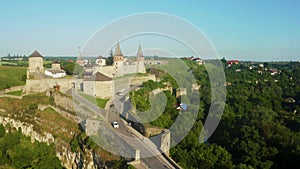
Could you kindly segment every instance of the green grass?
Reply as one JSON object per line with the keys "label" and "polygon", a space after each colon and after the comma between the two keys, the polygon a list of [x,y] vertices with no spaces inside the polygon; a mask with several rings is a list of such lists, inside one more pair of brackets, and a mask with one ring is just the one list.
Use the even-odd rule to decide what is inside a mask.
{"label": "green grass", "polygon": [[66,118],[61,115],[53,109],[49,107],[50,108],[47,108],[43,111],[37,111],[35,116],[40,118],[36,121],[41,125],[38,126],[41,131],[46,131],[52,133],[55,138],[60,138],[66,142],[70,142],[73,136],[70,132],[71,131],[76,132],[74,133],[79,133],[79,130],[77,124],[69,119]]}
{"label": "green grass", "polygon": [[0,66],[0,90],[14,86],[24,85],[25,83],[25,81],[22,81],[22,76],[26,75],[26,67],[18,67],[4,66]]}
{"label": "green grass", "polygon": [[18,96],[21,96],[23,91],[21,90],[17,90],[19,91],[15,91],[4,93],[6,94]]}
{"label": "green grass", "polygon": [[99,106],[101,108],[105,108],[105,106],[109,99],[104,99],[96,98],[92,96],[86,94],[82,92],[78,92],[80,95],[86,99],[94,104]]}
{"label": "green grass", "polygon": [[101,108],[105,108],[105,106],[109,99],[102,99],[96,98],[97,105]]}

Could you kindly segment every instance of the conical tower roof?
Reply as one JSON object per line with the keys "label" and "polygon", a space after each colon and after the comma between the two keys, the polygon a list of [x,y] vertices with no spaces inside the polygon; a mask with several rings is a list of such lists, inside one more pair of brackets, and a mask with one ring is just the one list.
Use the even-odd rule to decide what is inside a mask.
{"label": "conical tower roof", "polygon": [[139,47],[137,54],[137,58],[141,58],[144,57],[143,54],[142,49],[140,44]]}
{"label": "conical tower roof", "polygon": [[114,56],[123,56],[120,46],[119,42],[118,42],[115,48]]}
{"label": "conical tower roof", "polygon": [[28,57],[42,57],[43,59],[43,56],[36,50]]}

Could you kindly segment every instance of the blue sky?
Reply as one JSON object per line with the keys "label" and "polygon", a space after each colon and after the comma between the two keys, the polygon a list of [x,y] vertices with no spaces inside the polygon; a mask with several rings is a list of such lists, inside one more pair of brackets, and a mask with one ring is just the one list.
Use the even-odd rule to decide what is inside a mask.
{"label": "blue sky", "polygon": [[133,0],[127,1],[80,1],[70,0],[60,1],[56,0],[50,1],[16,1],[0,0],[0,56],[4,56],[9,53],[27,55],[36,49],[46,56],[77,55],[77,50],[78,46],[83,46],[90,36],[106,24],[114,20],[127,15],[143,12],[160,12],[167,13],[178,16],[190,22],[200,29],[212,42],[220,56],[230,59],[280,61],[300,60],[300,14],[299,10],[300,6],[300,1],[282,0],[272,0],[261,1],[257,0],[247,1],[235,0],[213,1],[191,1],[187,2],[181,1],[162,0],[142,1]]}

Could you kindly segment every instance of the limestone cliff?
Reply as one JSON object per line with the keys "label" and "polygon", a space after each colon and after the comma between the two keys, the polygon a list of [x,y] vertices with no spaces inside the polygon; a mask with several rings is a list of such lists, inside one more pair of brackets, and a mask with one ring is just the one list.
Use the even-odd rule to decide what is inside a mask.
{"label": "limestone cliff", "polygon": [[32,143],[33,142],[35,141],[44,142],[48,144],[54,143],[56,146],[56,151],[57,151],[56,155],[60,160],[61,161],[63,166],[69,169],[74,168],[84,168],[88,169],[99,168],[107,168],[105,164],[98,158],[101,157],[94,152],[88,149],[84,149],[84,151],[82,152],[72,152],[68,144],[64,142],[61,140],[55,140],[52,134],[50,133],[44,132],[41,134],[35,131],[34,132],[34,127],[32,124],[28,124],[17,120],[12,119],[8,117],[4,117],[0,116],[0,123],[4,126],[10,126],[8,130],[21,130],[23,134],[31,138]]}
{"label": "limestone cliff", "polygon": [[79,168],[85,168],[89,169],[98,168],[112,168],[115,162],[120,161],[120,157],[113,157],[106,154],[100,149],[91,149],[83,142],[79,142],[78,148],[80,147],[77,151],[73,152],[70,145],[70,141],[74,135],[82,133],[78,128],[78,118],[71,112],[74,112],[72,99],[59,93],[55,93],[50,97],[54,97],[54,104],[49,105],[49,98],[40,94],[37,96],[28,97],[18,100],[7,98],[1,98],[0,113],[0,122],[5,128],[7,132],[13,132],[17,130],[21,130],[23,134],[31,138],[31,142],[37,141],[49,144],[55,144],[56,150],[56,155],[60,160],[63,166],[68,169]]}

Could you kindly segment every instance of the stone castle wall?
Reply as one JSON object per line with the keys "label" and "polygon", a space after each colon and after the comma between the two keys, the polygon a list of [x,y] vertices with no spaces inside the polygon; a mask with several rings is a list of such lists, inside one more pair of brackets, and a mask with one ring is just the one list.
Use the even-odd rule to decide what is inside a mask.
{"label": "stone castle wall", "polygon": [[125,76],[125,74],[142,73],[145,73],[146,71],[143,63],[141,62],[142,63],[138,63],[130,65],[124,65],[123,68],[122,72]]}
{"label": "stone castle wall", "polygon": [[83,92],[86,94],[100,98],[111,98],[113,94],[114,85],[113,81],[84,81],[83,84]]}
{"label": "stone castle wall", "polygon": [[125,74],[131,74],[139,72],[137,70],[137,65],[135,64],[131,65],[124,65],[123,68],[122,73]]}
{"label": "stone castle wall", "polygon": [[82,83],[82,80],[78,79],[65,79],[67,78],[61,79],[57,79],[48,78],[44,79],[27,79],[26,81],[26,85],[24,89],[25,91],[25,93],[35,93],[44,92],[50,90],[54,88],[54,86],[59,85],[60,87],[60,91],[65,92],[73,87],[78,88],[80,83]]}
{"label": "stone castle wall", "polygon": [[13,86],[7,89],[1,90],[0,93],[13,92],[14,91],[23,90],[25,86],[26,85],[23,85],[19,86]]}
{"label": "stone castle wall", "polygon": [[106,81],[102,82],[96,82],[95,91],[95,96],[101,98],[111,98],[113,96],[114,90],[114,85],[113,81]]}
{"label": "stone castle wall", "polygon": [[95,66],[93,71],[96,72],[100,72],[105,75],[109,77],[113,77],[113,75],[115,72],[114,66],[101,66],[103,67],[99,66]]}
{"label": "stone castle wall", "polygon": [[156,80],[156,78],[154,74],[149,74],[146,76],[136,76],[131,79],[130,83],[131,85],[135,85],[138,86],[143,84],[143,82],[145,82],[149,80],[157,81]]}

